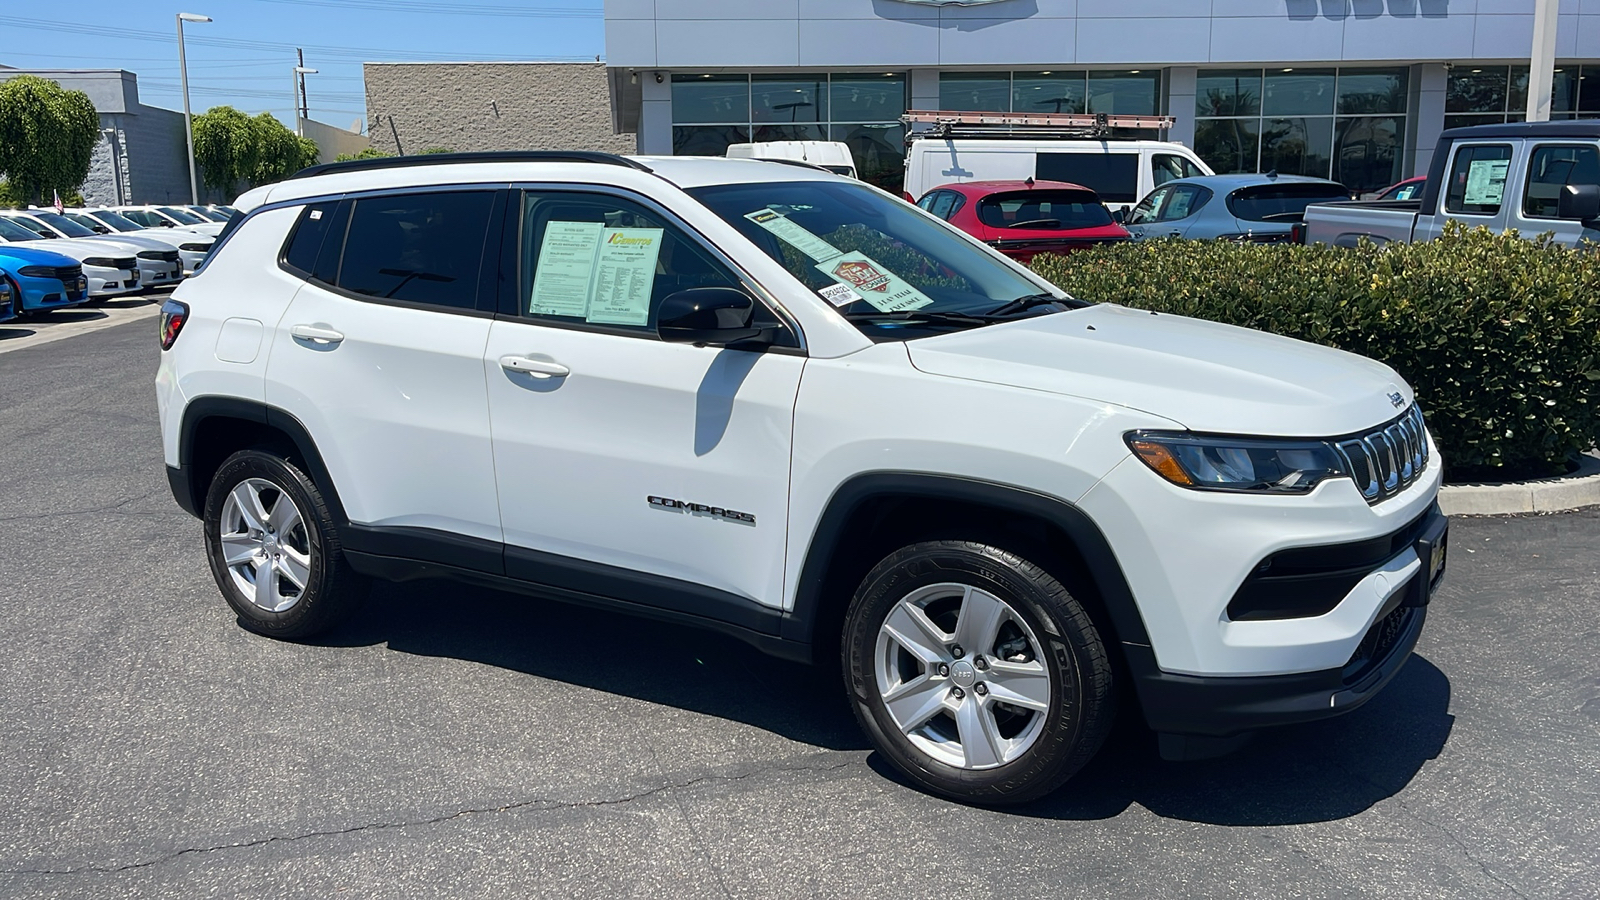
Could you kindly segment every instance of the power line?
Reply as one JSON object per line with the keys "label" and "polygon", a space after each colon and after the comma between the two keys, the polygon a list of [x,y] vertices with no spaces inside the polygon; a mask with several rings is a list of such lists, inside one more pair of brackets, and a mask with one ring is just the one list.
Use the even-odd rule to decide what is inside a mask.
{"label": "power line", "polygon": [[[507,60],[540,61],[570,61],[587,60],[589,56],[554,56],[464,53],[459,51],[421,51],[329,46],[305,44],[303,48],[325,58],[361,60],[375,59],[414,60],[458,60],[466,56],[475,56],[487,61]],[[176,44],[176,36],[159,32],[75,23],[55,22],[0,15],[0,23],[22,28],[130,40],[137,40]],[[190,33],[185,39],[189,43],[235,49],[277,49],[292,53],[298,45],[285,43],[202,36]]]}
{"label": "power line", "polygon": [[604,11],[588,7],[539,7],[531,8],[515,6],[469,4],[448,2],[401,2],[397,0],[255,0],[261,2],[326,8],[374,10],[389,13],[393,12],[461,16],[516,17],[529,18],[602,18]]}

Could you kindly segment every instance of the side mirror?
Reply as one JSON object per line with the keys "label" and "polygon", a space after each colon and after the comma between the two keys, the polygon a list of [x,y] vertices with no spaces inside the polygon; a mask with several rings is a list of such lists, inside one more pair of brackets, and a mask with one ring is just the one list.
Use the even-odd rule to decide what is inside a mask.
{"label": "side mirror", "polygon": [[1127,224],[1128,214],[1126,209],[1119,208],[1111,212],[1112,220],[1118,224]]}
{"label": "side mirror", "polygon": [[664,342],[707,344],[731,344],[762,337],[763,330],[753,326],[754,300],[740,289],[722,287],[689,288],[672,294],[663,300],[657,316],[657,333]]}
{"label": "side mirror", "polygon": [[111,233],[108,227],[102,225],[96,226],[91,229],[94,233],[101,234],[107,234]]}
{"label": "side mirror", "polygon": [[1590,184],[1573,185],[1569,184],[1563,186],[1559,194],[1557,218],[1581,221],[1587,223],[1600,218],[1600,185]]}

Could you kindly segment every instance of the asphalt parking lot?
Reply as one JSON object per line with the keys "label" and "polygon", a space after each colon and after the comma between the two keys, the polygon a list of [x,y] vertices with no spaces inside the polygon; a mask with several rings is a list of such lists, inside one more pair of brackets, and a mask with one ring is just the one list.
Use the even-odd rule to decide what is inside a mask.
{"label": "asphalt parking lot", "polygon": [[1221,761],[1168,765],[1130,728],[1060,794],[1018,810],[982,811],[931,798],[902,785],[866,746],[836,688],[812,670],[775,660],[718,635],[443,583],[378,584],[356,620],[319,644],[279,644],[236,626],[206,571],[199,524],[173,505],[163,475],[152,382],[158,348],[149,319],[0,352],[0,459],[5,485],[0,500],[0,897],[749,897],[1596,898],[1600,887],[1600,513],[1454,521],[1452,566],[1415,656],[1382,696],[1346,718],[1280,731]]}

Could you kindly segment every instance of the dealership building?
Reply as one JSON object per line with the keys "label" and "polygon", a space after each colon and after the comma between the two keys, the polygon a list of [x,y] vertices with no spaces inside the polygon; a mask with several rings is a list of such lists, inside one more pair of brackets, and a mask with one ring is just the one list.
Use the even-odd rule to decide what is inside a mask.
{"label": "dealership building", "polygon": [[[846,141],[866,179],[897,188],[906,137],[900,118],[907,109],[1172,115],[1176,122],[1165,137],[1192,146],[1216,171],[1272,171],[1332,177],[1357,190],[1375,189],[1426,169],[1439,131],[1458,125],[1519,120],[1525,108],[1535,0],[831,0],[605,0],[605,64],[613,133],[636,134],[638,151],[649,154],[721,154],[730,142],[796,139]],[[1600,116],[1600,0],[1560,0],[1552,116]]]}

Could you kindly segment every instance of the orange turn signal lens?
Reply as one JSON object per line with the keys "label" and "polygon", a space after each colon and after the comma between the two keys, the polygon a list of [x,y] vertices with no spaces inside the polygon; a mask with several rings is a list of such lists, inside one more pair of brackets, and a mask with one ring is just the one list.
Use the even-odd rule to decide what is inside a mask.
{"label": "orange turn signal lens", "polygon": [[1185,470],[1167,447],[1150,441],[1134,440],[1129,442],[1132,448],[1146,465],[1171,482],[1183,486],[1194,486],[1195,482]]}

